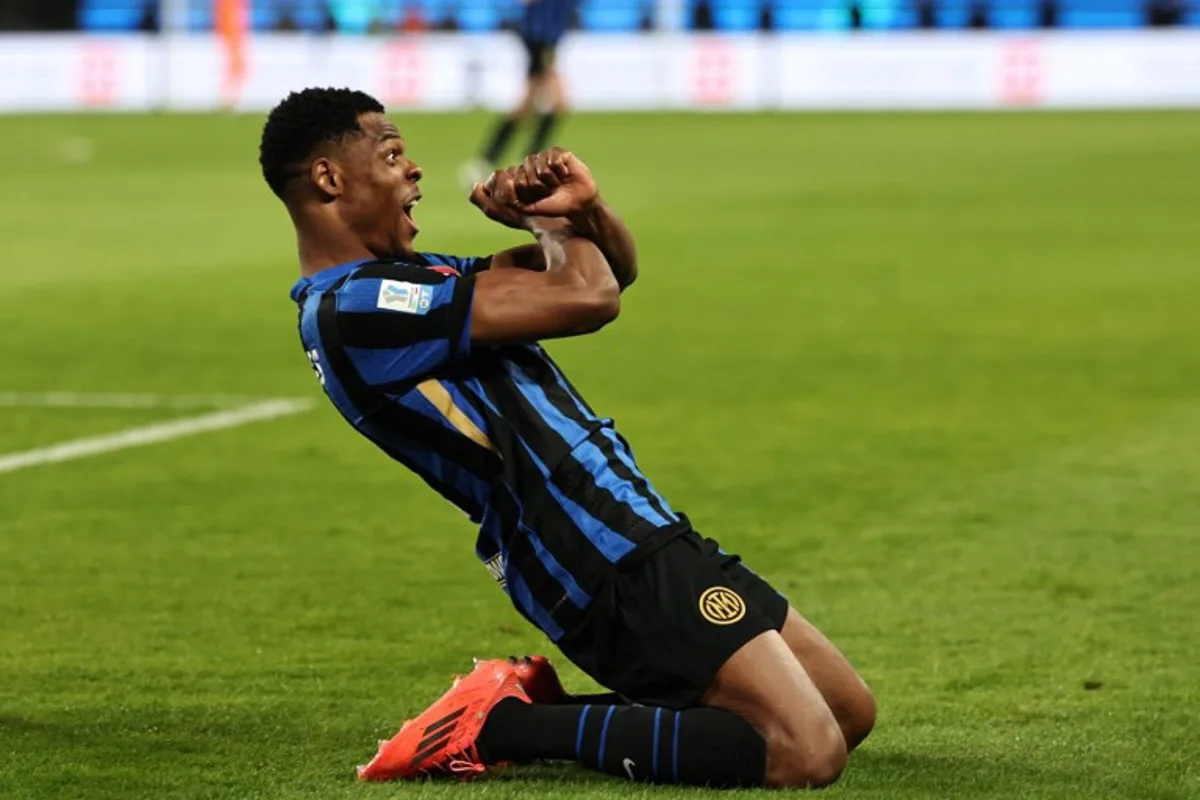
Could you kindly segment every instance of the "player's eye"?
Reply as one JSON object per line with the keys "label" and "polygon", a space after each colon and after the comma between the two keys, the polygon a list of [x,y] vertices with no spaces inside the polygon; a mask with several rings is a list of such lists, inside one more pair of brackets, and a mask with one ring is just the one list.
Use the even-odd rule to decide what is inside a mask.
{"label": "player's eye", "polygon": [[388,151],[386,158],[387,158],[389,164],[395,164],[399,157],[400,151],[396,149],[392,149]]}

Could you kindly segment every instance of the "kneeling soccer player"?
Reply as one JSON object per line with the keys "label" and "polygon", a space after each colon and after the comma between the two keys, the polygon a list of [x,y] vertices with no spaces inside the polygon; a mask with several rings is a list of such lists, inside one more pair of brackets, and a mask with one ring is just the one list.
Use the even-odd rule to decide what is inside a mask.
{"label": "kneeling soccer player", "polygon": [[594,332],[618,316],[621,292],[636,278],[635,246],[625,226],[601,199],[588,168],[570,152],[553,148],[493,175],[475,188],[470,200],[494,221],[532,232],[537,242],[478,259],[414,252],[420,172],[377,100],[345,89],[310,89],[291,95],[272,111],[263,130],[260,157],[265,180],[285,204],[295,225],[302,276],[292,290],[304,349],[329,399],[352,426],[469,515],[480,528],[476,553],[508,593],[518,611],[547,635],[571,661],[615,695],[592,698],[567,697],[545,659],[484,661],[387,743],[358,775],[371,781],[447,773],[473,776],[500,762],[565,758],[629,780],[697,785],[819,787],[837,780],[851,750],[870,732],[876,715],[872,695],[842,654],[763,580],[698,532],[655,491],[611,421],[593,412],[537,341]]}

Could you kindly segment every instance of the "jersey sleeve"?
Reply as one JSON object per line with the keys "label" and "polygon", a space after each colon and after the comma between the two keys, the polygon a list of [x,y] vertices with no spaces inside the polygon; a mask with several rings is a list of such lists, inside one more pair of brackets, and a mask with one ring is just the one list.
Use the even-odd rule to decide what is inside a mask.
{"label": "jersey sleeve", "polygon": [[467,356],[470,349],[470,312],[474,281],[473,275],[462,275],[412,265],[375,263],[356,270],[336,292],[337,309],[336,324],[341,346],[354,368],[368,385],[377,386],[418,379]]}
{"label": "jersey sleeve", "polygon": [[436,270],[440,267],[447,268],[463,276],[474,274],[486,270],[490,267],[492,256],[474,257],[464,257],[433,253],[421,253],[420,255],[427,265]]}

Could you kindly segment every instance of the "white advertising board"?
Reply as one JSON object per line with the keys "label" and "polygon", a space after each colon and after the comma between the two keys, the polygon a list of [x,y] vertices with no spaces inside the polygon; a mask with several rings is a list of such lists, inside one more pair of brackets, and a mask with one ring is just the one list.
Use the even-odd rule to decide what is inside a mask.
{"label": "white advertising board", "polygon": [[[1200,107],[1200,31],[1135,31],[1083,33],[900,33],[865,36],[739,35],[573,35],[560,48],[559,61],[575,107],[582,110],[928,109]],[[438,35],[362,38],[272,33],[250,39],[245,83],[234,93],[225,82],[225,53],[219,40],[206,36],[0,35],[0,111],[215,109],[229,103],[246,110],[266,110],[289,91],[314,85],[352,86],[375,94],[391,108],[429,110],[506,107],[520,96],[525,65],[523,47],[510,35]]]}

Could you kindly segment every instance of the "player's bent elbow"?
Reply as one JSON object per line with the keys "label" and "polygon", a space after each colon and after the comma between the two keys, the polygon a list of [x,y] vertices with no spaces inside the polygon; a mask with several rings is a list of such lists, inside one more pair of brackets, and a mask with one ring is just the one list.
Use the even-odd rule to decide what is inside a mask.
{"label": "player's bent elbow", "polygon": [[589,332],[598,330],[616,319],[620,312],[620,289],[614,284],[589,289],[585,297],[581,298],[579,311],[582,324]]}
{"label": "player's bent elbow", "polygon": [[598,299],[598,315],[602,325],[606,325],[614,320],[619,316],[621,307],[621,296],[620,287],[614,284],[603,291]]}

